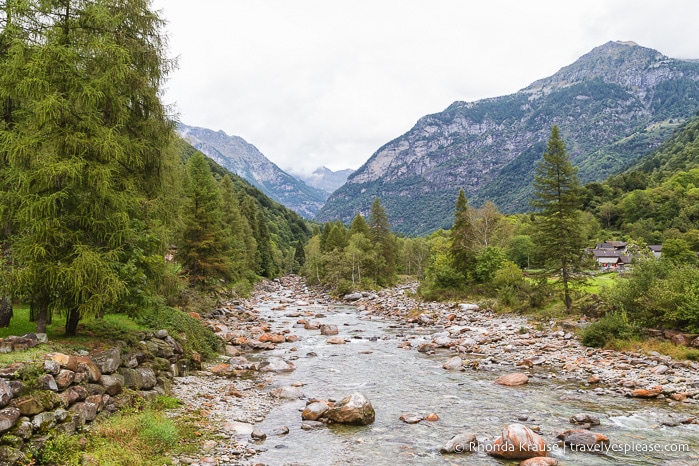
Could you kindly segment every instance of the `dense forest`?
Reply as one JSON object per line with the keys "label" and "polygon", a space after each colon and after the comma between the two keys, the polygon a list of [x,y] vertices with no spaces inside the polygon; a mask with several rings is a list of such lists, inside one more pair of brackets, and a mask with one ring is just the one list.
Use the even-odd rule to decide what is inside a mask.
{"label": "dense forest", "polygon": [[120,311],[141,319],[177,314],[173,306],[185,309],[202,299],[247,292],[258,277],[274,277],[292,268],[298,246],[310,238],[310,230],[301,218],[203,156],[176,136],[174,118],[160,100],[161,88],[175,64],[166,58],[162,19],[149,7],[150,1],[7,1],[2,2],[0,41],[0,244],[2,249],[0,325],[10,325],[14,303],[28,303],[39,333],[57,316],[65,318],[67,334],[75,334],[81,319]]}

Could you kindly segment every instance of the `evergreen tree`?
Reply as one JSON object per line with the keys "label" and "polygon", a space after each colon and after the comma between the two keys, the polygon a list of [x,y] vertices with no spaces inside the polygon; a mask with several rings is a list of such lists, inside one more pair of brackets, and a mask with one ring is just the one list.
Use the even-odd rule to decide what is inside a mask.
{"label": "evergreen tree", "polygon": [[305,256],[304,245],[302,241],[298,240],[295,247],[294,256],[294,260],[297,266],[298,267],[302,267],[305,263]]}
{"label": "evergreen tree", "polygon": [[177,256],[189,278],[191,284],[198,287],[206,287],[211,284],[212,280],[217,278],[230,279],[232,274],[230,255],[230,237],[223,225],[220,195],[208,163],[202,154],[196,154],[188,160],[187,169],[188,178],[185,189],[186,199],[184,213],[184,230],[182,239],[178,247],[178,252]]}
{"label": "evergreen tree", "polygon": [[224,227],[227,231],[227,236],[230,242],[227,248],[229,251],[233,278],[238,279],[244,277],[248,271],[253,271],[251,265],[248,261],[247,248],[254,245],[246,243],[246,236],[248,236],[254,241],[251,230],[240,210],[239,202],[234,189],[232,181],[229,175],[225,175],[220,182],[222,209],[222,220]]}
{"label": "evergreen tree", "polygon": [[559,279],[557,283],[563,288],[565,307],[570,310],[572,303],[570,292],[571,284],[579,278],[573,272],[581,265],[584,242],[581,232],[581,209],[580,187],[577,177],[577,169],[572,165],[557,126],[553,126],[546,150],[536,168],[534,182],[534,198],[530,204],[539,210],[535,223],[536,233],[536,243],[546,258],[546,264]]}
{"label": "evergreen tree", "polygon": [[390,229],[389,221],[385,209],[381,204],[378,197],[373,202],[370,211],[369,220],[370,238],[376,249],[377,253],[376,262],[374,265],[374,279],[377,284],[384,285],[390,284],[394,282],[397,268],[397,246],[396,239]]}
{"label": "evergreen tree", "polygon": [[32,315],[37,321],[37,331],[42,332],[54,311],[66,314],[66,333],[74,334],[81,317],[101,315],[105,310],[145,292],[140,283],[158,268],[147,270],[164,249],[148,230],[147,217],[151,201],[159,195],[163,161],[174,131],[159,98],[160,87],[171,65],[164,57],[161,19],[150,8],[147,0],[85,2],[76,0],[50,0],[31,3],[42,26],[26,50],[9,49],[12,56],[9,75],[14,76],[13,87],[7,90],[19,104],[12,112],[12,129],[0,134],[7,161],[7,179],[13,186],[18,208],[11,214],[14,227],[11,253],[16,265],[13,284],[31,303]]}
{"label": "evergreen tree", "polygon": [[471,219],[470,208],[464,191],[462,188],[458,194],[454,219],[454,223],[451,229],[451,241],[450,250],[454,268],[466,277],[475,269],[476,259],[474,231]]}
{"label": "evergreen tree", "polygon": [[358,212],[353,219],[350,228],[350,236],[351,236],[357,233],[360,233],[369,238],[371,235],[370,229],[363,216]]}

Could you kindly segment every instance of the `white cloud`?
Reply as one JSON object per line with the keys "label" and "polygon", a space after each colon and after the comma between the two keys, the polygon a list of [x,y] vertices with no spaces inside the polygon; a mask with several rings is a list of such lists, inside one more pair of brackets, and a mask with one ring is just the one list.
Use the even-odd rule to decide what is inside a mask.
{"label": "white cloud", "polygon": [[692,0],[649,1],[615,0],[590,0],[583,2],[537,1],[393,0],[368,1],[288,0],[200,0],[195,3],[183,0],[155,0],[154,5],[167,21],[172,54],[179,56],[180,68],[173,72],[164,100],[175,104],[183,122],[241,136],[284,169],[309,172],[323,164],[333,169],[358,168],[378,147],[409,130],[422,115],[441,111],[455,100],[471,101],[515,92],[536,80],[550,75],[608,40],[631,40],[675,58],[699,58],[699,37],[695,33],[699,2]]}

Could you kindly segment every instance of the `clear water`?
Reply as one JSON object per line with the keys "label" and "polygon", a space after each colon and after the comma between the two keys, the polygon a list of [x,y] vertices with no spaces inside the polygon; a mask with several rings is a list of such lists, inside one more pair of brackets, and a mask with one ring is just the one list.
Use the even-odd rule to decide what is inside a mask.
{"label": "clear water", "polygon": [[[503,387],[492,383],[499,375],[515,371],[511,366],[495,371],[478,371],[452,372],[444,370],[440,365],[454,354],[445,349],[432,356],[397,347],[403,336],[417,335],[425,330],[395,327],[396,323],[363,316],[353,307],[290,307],[284,311],[271,311],[280,301],[260,303],[258,308],[277,331],[287,328],[302,338],[299,342],[280,345],[276,351],[258,354],[261,359],[272,354],[293,359],[296,369],[293,373],[274,375],[272,388],[301,381],[306,398],[341,398],[357,390],[368,397],[376,412],[376,422],[364,427],[333,425],[310,431],[300,429],[305,400],[284,401],[258,426],[267,433],[286,425],[290,429],[288,435],[270,435],[260,446],[266,449],[254,458],[254,463],[273,465],[498,465],[519,463],[495,459],[483,453],[442,455],[439,450],[454,434],[471,432],[497,437],[505,425],[516,422],[537,427],[549,444],[556,444],[556,433],[576,427],[569,423],[569,417],[582,411],[600,416],[602,424],[592,429],[609,437],[614,448],[682,448],[680,444],[688,445],[689,452],[611,451],[605,454],[585,453],[559,449],[550,454],[566,465],[699,465],[699,425],[662,426],[661,422],[672,416],[699,414],[697,405],[668,406],[667,401],[630,399],[606,395],[600,396],[577,385],[549,378],[544,371],[523,387]],[[293,326],[299,318],[284,315],[297,310],[326,314],[323,318],[306,318],[339,325],[340,335],[351,341],[344,345],[330,345],[318,330],[307,330]],[[408,425],[398,419],[404,413],[428,414],[437,413],[440,421]]]}

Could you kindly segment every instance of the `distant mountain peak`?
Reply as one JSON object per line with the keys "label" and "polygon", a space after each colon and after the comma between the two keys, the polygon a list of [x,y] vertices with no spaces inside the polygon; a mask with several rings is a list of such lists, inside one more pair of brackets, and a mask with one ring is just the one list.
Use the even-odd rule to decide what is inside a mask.
{"label": "distant mountain peak", "polygon": [[324,166],[322,166],[315,169],[310,175],[304,174],[295,174],[296,177],[304,182],[308,185],[327,193],[327,197],[346,182],[347,178],[355,171],[351,169],[346,169],[334,171]]}
{"label": "distant mountain peak", "polygon": [[226,134],[223,130],[214,131],[206,128],[190,126],[180,123],[177,128],[183,138],[187,140],[190,144],[220,165],[241,177],[262,191],[274,200],[307,218],[312,218],[322,206],[328,194],[309,186],[284,171],[268,159],[253,145],[238,136]]}

